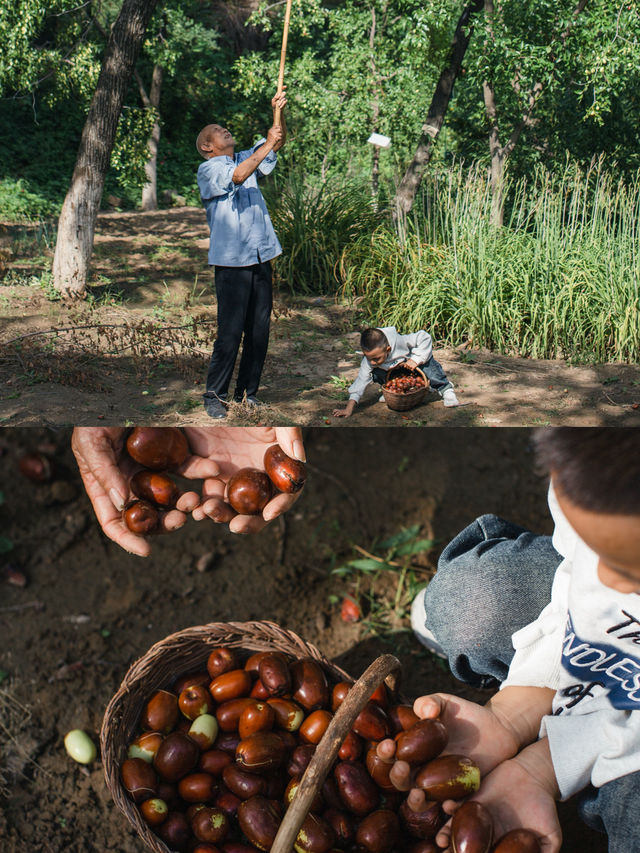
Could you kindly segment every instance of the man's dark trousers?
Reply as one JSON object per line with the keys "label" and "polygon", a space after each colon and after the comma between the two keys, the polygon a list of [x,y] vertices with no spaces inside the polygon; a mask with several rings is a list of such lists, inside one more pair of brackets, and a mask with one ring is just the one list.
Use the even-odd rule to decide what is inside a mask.
{"label": "man's dark trousers", "polygon": [[217,299],[218,325],[217,335],[207,375],[206,396],[215,396],[224,398],[227,394],[239,348],[244,334],[243,348],[234,395],[234,399],[241,399],[246,391],[247,396],[256,396],[268,347],[272,301],[272,276],[271,265],[269,261],[243,267],[215,266],[215,283]]}

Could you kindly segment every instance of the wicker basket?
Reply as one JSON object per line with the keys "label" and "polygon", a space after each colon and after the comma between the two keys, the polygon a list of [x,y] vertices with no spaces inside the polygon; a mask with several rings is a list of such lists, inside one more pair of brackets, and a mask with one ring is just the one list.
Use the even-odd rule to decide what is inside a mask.
{"label": "wicker basket", "polygon": [[[207,658],[214,647],[223,646],[245,649],[248,654],[257,651],[279,651],[294,658],[311,657],[318,661],[330,680],[354,682],[347,673],[324,657],[316,647],[275,623],[274,622],[215,623],[190,628],[174,634],[157,643],[141,658],[132,665],[105,712],[100,737],[102,760],[108,788],[115,802],[148,847],[157,853],[168,853],[169,849],[142,819],[138,809],[128,796],[121,783],[119,768],[127,753],[128,746],[135,736],[142,711],[152,693],[160,688],[169,688],[180,675],[206,667]],[[293,804],[289,808],[281,826],[282,835],[295,837],[317,788],[323,781],[351,724],[377,685],[399,667],[398,660],[386,654],[374,662],[354,686],[336,714],[316,753],[318,761],[310,762]],[[279,834],[271,851],[288,849],[278,842]]]}
{"label": "wicker basket", "polygon": [[406,411],[420,404],[425,397],[429,386],[429,381],[423,371],[418,367],[413,369],[401,364],[392,368],[387,372],[386,381],[400,375],[419,374],[424,380],[425,386],[406,393],[399,393],[388,390],[383,387],[382,392],[386,403],[389,409],[396,411]]}

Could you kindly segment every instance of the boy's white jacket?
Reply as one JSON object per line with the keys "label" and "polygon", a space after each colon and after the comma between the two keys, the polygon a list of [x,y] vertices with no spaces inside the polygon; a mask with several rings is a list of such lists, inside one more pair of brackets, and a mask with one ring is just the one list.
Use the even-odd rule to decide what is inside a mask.
{"label": "boy's white jacket", "polygon": [[548,737],[554,769],[562,797],[566,799],[589,784],[599,787],[616,778],[640,770],[640,594],[618,592],[602,584],[597,577],[598,556],[579,538],[560,509],[551,485],[548,504],[555,522],[553,545],[563,558],[555,574],[550,602],[537,619],[514,634],[512,640],[516,651],[502,688],[515,685],[544,686],[556,690],[551,715],[543,718],[539,735]]}
{"label": "boy's white jacket", "polygon": [[[428,361],[432,356],[432,338],[426,331],[422,330],[412,334],[404,335],[399,334],[395,327],[379,328],[385,335],[391,348],[389,356],[385,362],[378,366],[385,371],[406,359],[412,359],[418,364],[422,364]],[[349,399],[359,402],[367,386],[372,383],[372,372],[373,368],[366,356],[362,359],[358,375],[353,383],[349,388]]]}

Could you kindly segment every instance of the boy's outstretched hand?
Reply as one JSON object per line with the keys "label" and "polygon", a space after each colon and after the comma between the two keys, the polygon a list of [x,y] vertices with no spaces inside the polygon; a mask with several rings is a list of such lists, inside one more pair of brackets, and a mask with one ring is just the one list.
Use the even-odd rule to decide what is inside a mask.
{"label": "boy's outstretched hand", "polygon": [[346,418],[351,416],[355,410],[356,404],[355,400],[349,400],[345,408],[341,409],[337,408],[333,410],[333,417],[344,417]]}
{"label": "boy's outstretched hand", "polygon": [[[525,749],[515,757],[498,765],[482,782],[479,790],[471,799],[482,803],[489,811],[493,819],[494,829],[494,839],[498,839],[511,830],[519,828],[530,829],[537,834],[542,853],[558,853],[561,847],[562,835],[555,803],[558,796],[557,784],[553,770],[547,739],[543,738]],[[451,826],[449,821],[436,835],[436,843],[443,848],[449,846]],[[443,803],[443,810],[452,815],[461,803],[450,800]]]}
{"label": "boy's outstretched hand", "polygon": [[[449,740],[442,754],[453,754],[464,755],[472,759],[478,766],[482,775],[486,774],[502,761],[515,755],[519,747],[518,741],[513,731],[505,721],[493,711],[490,704],[483,706],[450,694],[439,693],[420,697],[414,703],[414,712],[421,718],[439,718],[448,730]],[[378,744],[377,750],[379,757],[390,761],[395,753],[395,741],[386,738]],[[409,766],[404,762],[396,762],[400,765],[394,775],[394,781],[404,785],[404,790],[410,789]],[[404,764],[407,772],[402,773]]]}

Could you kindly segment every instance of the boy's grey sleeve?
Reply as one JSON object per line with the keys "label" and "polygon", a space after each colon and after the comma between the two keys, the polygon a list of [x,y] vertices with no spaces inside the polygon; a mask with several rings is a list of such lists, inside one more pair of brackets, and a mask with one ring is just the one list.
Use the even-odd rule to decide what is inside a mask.
{"label": "boy's grey sleeve", "polygon": [[429,333],[423,330],[418,331],[418,332],[405,336],[405,342],[410,351],[410,357],[419,364],[423,364],[429,360],[432,356],[432,339]]}
{"label": "boy's grey sleeve", "polygon": [[583,714],[551,715],[543,718],[541,736],[548,736],[553,765],[562,799],[567,799],[590,784],[598,788],[612,780],[640,770],[640,717],[638,712],[609,708]]}
{"label": "boy's grey sleeve", "polygon": [[359,372],[354,382],[349,388],[349,399],[353,400],[357,403],[361,398],[366,388],[372,381],[372,370],[366,358],[363,358],[360,367]]}

